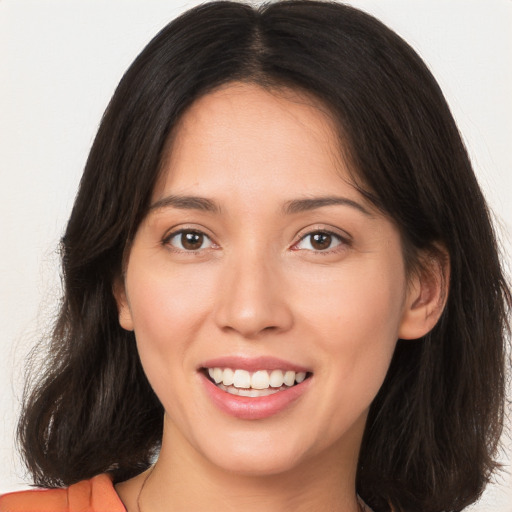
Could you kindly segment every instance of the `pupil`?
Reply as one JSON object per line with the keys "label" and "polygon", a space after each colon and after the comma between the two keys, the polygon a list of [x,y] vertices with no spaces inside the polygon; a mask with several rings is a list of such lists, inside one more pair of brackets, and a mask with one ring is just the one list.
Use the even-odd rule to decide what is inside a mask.
{"label": "pupil", "polygon": [[315,249],[319,249],[319,250],[328,248],[330,246],[331,242],[331,235],[324,233],[317,233],[312,236],[312,245]]}
{"label": "pupil", "polygon": [[193,250],[197,249],[202,246],[203,240],[203,235],[199,233],[193,233],[190,232],[182,234],[182,244],[185,249]]}

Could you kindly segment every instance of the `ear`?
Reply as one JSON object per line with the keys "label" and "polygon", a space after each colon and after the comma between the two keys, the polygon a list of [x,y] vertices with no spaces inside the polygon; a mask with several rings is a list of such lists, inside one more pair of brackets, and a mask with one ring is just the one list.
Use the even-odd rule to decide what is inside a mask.
{"label": "ear", "polygon": [[401,323],[399,331],[399,339],[417,339],[427,334],[435,326],[443,311],[446,303],[449,291],[450,269],[449,255],[444,247],[437,245],[432,249],[420,254],[418,268],[412,271],[409,280],[407,294]]}
{"label": "ear", "polygon": [[133,324],[133,320],[129,303],[127,298],[125,284],[123,279],[120,277],[114,281],[113,288],[113,292],[117,305],[119,321],[120,324],[125,330],[132,331],[134,330]]}

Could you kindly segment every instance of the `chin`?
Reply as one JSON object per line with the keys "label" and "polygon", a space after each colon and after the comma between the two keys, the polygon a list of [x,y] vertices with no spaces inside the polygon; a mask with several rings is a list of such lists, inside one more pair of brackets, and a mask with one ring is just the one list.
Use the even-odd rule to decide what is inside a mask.
{"label": "chin", "polygon": [[311,444],[289,435],[278,435],[274,432],[264,429],[262,424],[260,429],[255,429],[251,432],[240,432],[223,437],[216,436],[214,443],[196,447],[202,456],[215,466],[225,471],[242,476],[262,477],[286,473],[294,470],[311,454],[311,446],[305,451],[304,447]]}
{"label": "chin", "polygon": [[272,453],[253,453],[249,456],[238,454],[228,454],[228,456],[216,457],[212,457],[210,461],[221,469],[230,473],[246,477],[267,477],[290,472],[297,468],[300,462],[300,457],[296,454],[281,454],[277,450]]}

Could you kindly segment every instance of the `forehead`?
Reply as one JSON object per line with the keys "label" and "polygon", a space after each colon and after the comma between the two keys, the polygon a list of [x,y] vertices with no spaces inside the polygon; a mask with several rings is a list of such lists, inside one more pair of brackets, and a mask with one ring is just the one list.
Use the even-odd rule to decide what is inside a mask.
{"label": "forehead", "polygon": [[344,149],[335,123],[326,108],[316,99],[306,94],[288,89],[265,89],[255,84],[233,83],[216,90],[198,99],[185,113],[175,128],[162,168],[162,174],[154,194],[154,201],[169,192],[219,195],[236,190],[251,191],[255,194],[268,193],[269,189],[307,194],[324,193],[333,186],[346,186],[351,183],[349,167],[344,156]]}

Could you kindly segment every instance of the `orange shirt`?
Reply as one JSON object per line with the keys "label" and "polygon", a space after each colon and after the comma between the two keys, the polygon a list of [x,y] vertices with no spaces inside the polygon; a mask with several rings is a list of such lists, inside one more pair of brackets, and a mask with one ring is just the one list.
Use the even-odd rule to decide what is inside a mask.
{"label": "orange shirt", "polygon": [[[0,496],[0,512],[127,512],[115,490],[110,476],[102,474],[91,479],[79,482],[65,489],[45,489],[14,492]],[[370,508],[358,497],[364,512],[373,512]]]}
{"label": "orange shirt", "polygon": [[126,512],[126,509],[115,491],[111,478],[104,473],[91,479],[79,482],[65,489],[45,489],[14,492],[0,496],[0,512]]}

